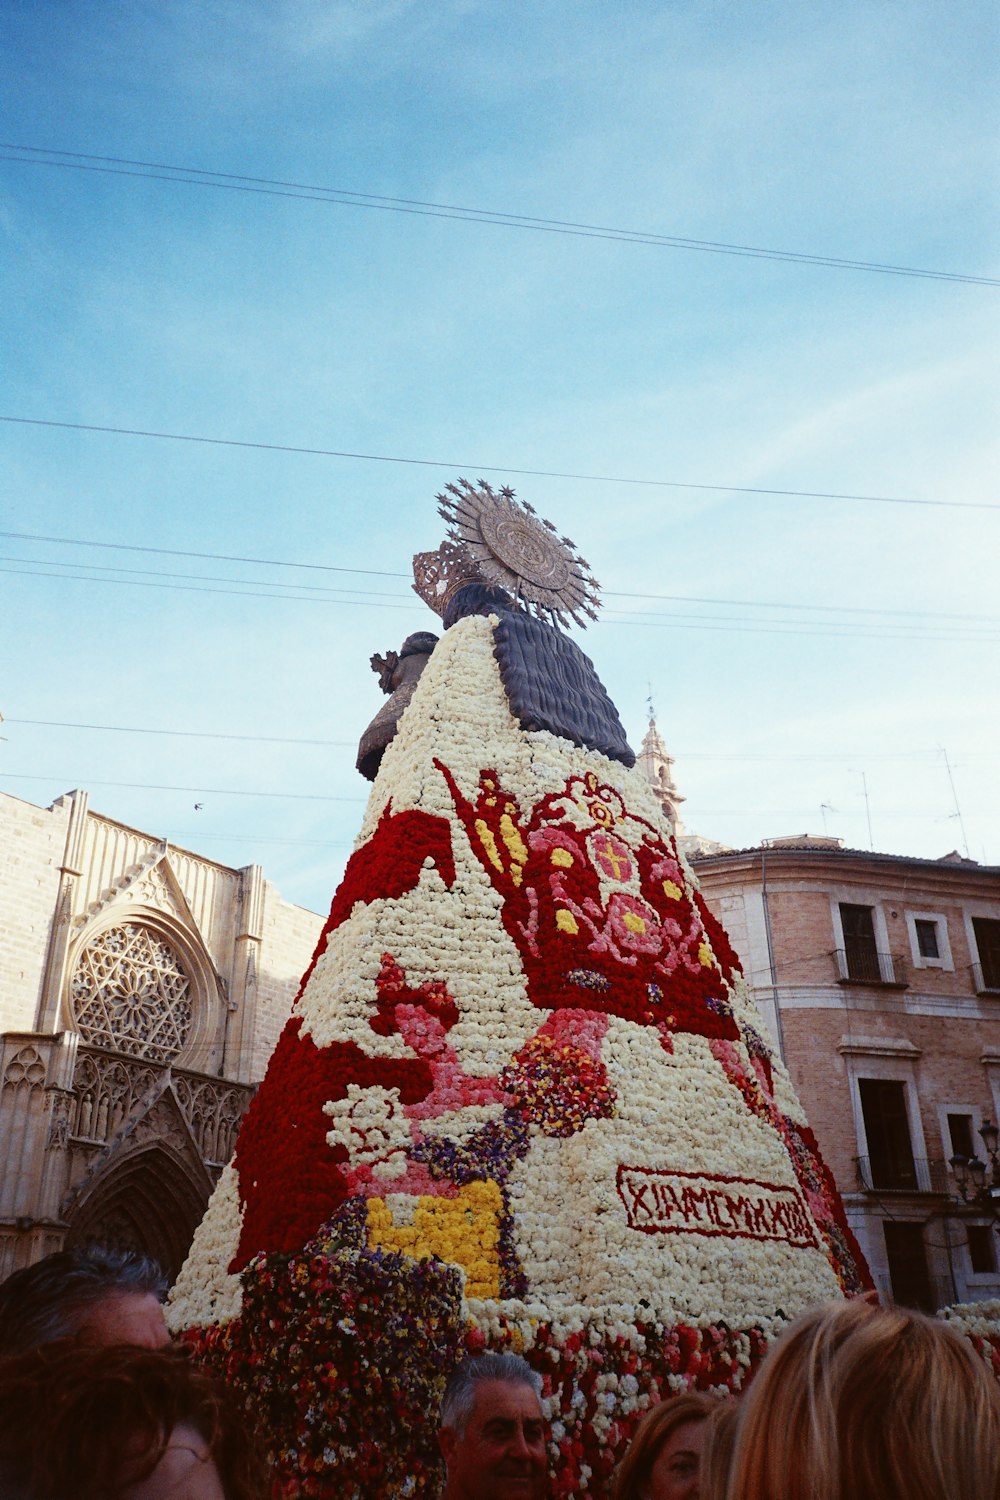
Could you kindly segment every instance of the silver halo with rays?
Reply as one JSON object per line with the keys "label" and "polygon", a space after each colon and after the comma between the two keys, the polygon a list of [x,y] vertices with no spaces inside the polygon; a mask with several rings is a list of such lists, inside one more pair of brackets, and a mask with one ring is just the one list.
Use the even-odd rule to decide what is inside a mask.
{"label": "silver halo with rays", "polygon": [[596,621],[600,586],[569,537],[559,537],[553,524],[539,516],[529,504],[515,500],[515,491],[506,485],[497,492],[482,478],[475,484],[461,477],[456,484],[450,484],[437,496],[439,513],[447,523],[451,540],[465,551],[485,583],[504,588],[541,618],[554,617],[564,625],[571,619],[585,628],[586,616]]}

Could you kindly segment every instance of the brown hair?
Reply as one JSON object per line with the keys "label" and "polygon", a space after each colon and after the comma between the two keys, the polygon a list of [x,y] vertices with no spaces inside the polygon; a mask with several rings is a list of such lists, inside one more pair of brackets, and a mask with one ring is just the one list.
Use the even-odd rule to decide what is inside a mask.
{"label": "brown hair", "polygon": [[732,1398],[717,1401],[710,1414],[702,1448],[699,1477],[699,1488],[700,1500],[725,1500],[740,1408],[737,1400]]}
{"label": "brown hair", "polygon": [[23,1500],[108,1500],[152,1473],[163,1456],[175,1426],[189,1423],[206,1442],[229,1500],[259,1500],[266,1493],[262,1467],[246,1429],[219,1383],[197,1369],[180,1349],[150,1350],[127,1345],[96,1349],[66,1340],[0,1360],[0,1494]]}
{"label": "brown hair", "polygon": [[881,1309],[857,1300],[814,1309],[793,1323],[765,1359],[742,1405],[727,1495],[737,1500],[997,1500],[1000,1495],[1000,1389],[968,1342],[941,1322],[899,1307]]}
{"label": "brown hair", "polygon": [[655,1460],[674,1431],[684,1423],[706,1421],[715,1406],[713,1399],[702,1394],[686,1393],[669,1398],[647,1412],[639,1424],[629,1446],[614,1473],[611,1490],[611,1500],[637,1500],[649,1478]]}

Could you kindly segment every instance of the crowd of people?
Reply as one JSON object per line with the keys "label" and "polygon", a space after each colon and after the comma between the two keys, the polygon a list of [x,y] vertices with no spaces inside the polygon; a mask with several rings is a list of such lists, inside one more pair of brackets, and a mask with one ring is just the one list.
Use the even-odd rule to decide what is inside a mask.
{"label": "crowd of people", "polygon": [[[744,1397],[678,1393],[647,1410],[613,1475],[610,1500],[1000,1500],[1000,1387],[969,1342],[941,1322],[901,1308],[881,1308],[861,1299],[812,1309],[790,1325],[765,1358]],[[11,1276],[0,1288],[0,1500],[266,1500],[266,1469],[254,1437],[222,1386],[196,1367],[170,1339],[161,1311],[165,1286],[157,1268],[140,1256],[92,1248],[60,1252]],[[548,1422],[539,1374],[519,1354],[493,1353],[467,1359],[452,1373],[437,1420],[445,1478],[440,1500],[540,1500],[547,1494]]]}

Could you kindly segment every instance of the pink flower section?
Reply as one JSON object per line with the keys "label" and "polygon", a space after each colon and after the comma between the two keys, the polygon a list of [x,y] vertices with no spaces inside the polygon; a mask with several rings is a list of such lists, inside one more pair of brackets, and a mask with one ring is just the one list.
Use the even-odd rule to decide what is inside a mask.
{"label": "pink flower section", "polygon": [[596,1061],[601,1061],[603,1042],[610,1021],[605,1013],[561,1010],[553,1012],[537,1034],[552,1037],[555,1041],[573,1044]]}
{"label": "pink flower section", "polygon": [[[662,925],[655,912],[638,898],[624,893],[615,893],[609,898],[605,933],[612,935],[619,949],[623,949],[627,952],[658,954],[664,945],[666,924]],[[681,933],[678,927],[677,936]]]}

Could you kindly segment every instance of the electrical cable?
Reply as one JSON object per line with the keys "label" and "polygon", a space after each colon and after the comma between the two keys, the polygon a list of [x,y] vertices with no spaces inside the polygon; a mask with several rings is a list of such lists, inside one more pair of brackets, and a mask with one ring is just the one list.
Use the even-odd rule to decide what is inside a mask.
{"label": "electrical cable", "polygon": [[3,155],[0,159],[30,165],[171,182],[263,196],[303,199],[400,214],[475,222],[528,231],[639,244],[672,249],[973,285],[1000,286],[1000,279],[968,273],[943,271],[874,261],[760,247],[491,210],[403,198],[171,164],[0,142],[1,152],[30,152],[31,156]]}
{"label": "electrical cable", "polygon": [[[90,579],[90,573],[124,573],[144,579],[183,580],[187,582],[229,583],[238,586],[232,592],[250,597],[294,599],[300,595],[293,590],[328,596],[325,603],[364,603],[374,599],[387,599],[406,603],[415,608],[410,594],[390,593],[369,589],[341,589],[298,583],[283,584],[257,580],[232,579],[215,575],[194,575],[82,563],[63,563],[41,558],[21,558],[0,554],[0,563],[16,564],[14,569],[0,569],[32,576],[61,577],[98,582],[129,582],[133,579],[106,578]],[[888,626],[878,638],[988,640],[996,639],[996,631],[991,627],[977,629],[970,623],[940,626],[929,635],[930,626],[925,623],[920,627],[901,624]],[[661,612],[653,611],[605,610],[605,617],[619,622],[622,616],[630,616],[624,623],[644,625],[657,620],[731,622],[743,625],[749,623],[738,615],[689,615],[677,611]],[[809,634],[841,634],[866,630],[869,622],[835,621],[816,622],[825,628]],[[784,633],[798,633],[804,622],[796,620],[777,620],[772,623]],[[46,566],[64,569],[87,568],[88,573],[68,572],[62,574],[38,573],[35,569]],[[285,589],[284,593],[258,593],[259,589]]]}
{"label": "electrical cable", "polygon": [[[934,631],[904,628],[877,630],[867,629],[859,622],[817,622],[816,628],[804,628],[795,622],[761,624],[735,616],[641,615],[620,619],[620,612],[604,611],[603,621],[606,625],[630,628],[718,631],[750,635],[766,634],[787,637],[815,637],[844,640],[892,640],[912,642],[942,641],[957,644],[993,642],[997,635],[988,631],[961,634],[957,628]],[[425,609],[417,603],[379,603],[363,599],[324,598],[294,593],[263,592],[248,582],[245,587],[223,588],[186,583],[157,583],[144,578],[93,577],[87,574],[55,573],[32,567],[0,567],[0,572],[18,577],[45,577],[93,584],[224,595],[230,597],[325,605],[354,608],[359,607],[425,613]],[[716,623],[727,619],[737,623]]]}
{"label": "electrical cable", "polygon": [[[255,588],[294,590],[331,596],[363,596],[369,599],[381,598],[412,603],[411,593],[389,593],[368,587],[342,588],[302,583],[271,583],[266,580],[223,577],[216,575],[194,575],[147,569],[131,569],[118,564],[110,566],[79,562],[62,563],[49,558],[22,557],[0,554],[0,563],[65,568],[84,568],[96,573],[122,573],[144,578],[239,584]],[[85,578],[87,574],[67,574],[64,576]],[[356,601],[351,597],[344,600],[349,603]]]}
{"label": "electrical cable", "polygon": [[[35,541],[52,544],[240,563],[270,567],[353,574],[410,580],[413,574],[397,571],[351,568],[335,565],[158,547],[0,530],[0,538]],[[800,611],[918,618],[978,621],[1000,623],[1000,616],[969,613],[911,609],[906,610],[840,605],[737,599],[679,594],[641,593],[602,589],[604,598],[637,598],[657,601],[723,605],[762,609],[790,609]],[[79,564],[93,569],[98,565]]]}
{"label": "electrical cable", "polygon": [[418,604],[376,603],[364,600],[323,599],[288,593],[284,594],[259,592],[249,588],[200,588],[193,584],[163,583],[123,578],[95,578],[80,574],[53,573],[36,569],[23,569],[0,567],[0,573],[26,577],[44,577],[86,582],[98,584],[153,588],[169,591],[227,595],[231,597],[270,599],[279,601],[350,606],[424,612]]}
{"label": "electrical cable", "polygon": [[[87,777],[86,787],[102,787],[188,793],[285,800],[302,800],[357,804],[367,802],[365,797],[347,797],[322,794],[290,793],[228,788],[181,786],[92,779]],[[736,809],[704,808],[699,816],[717,818],[776,818],[812,816],[813,808],[787,808],[749,809],[744,807]],[[23,773],[0,771],[0,780],[9,780],[56,783],[65,787],[73,778],[53,774]],[[921,820],[935,819],[936,815],[930,811],[915,812],[907,809],[881,809],[881,816]]]}
{"label": "electrical cable", "polygon": [[114,725],[105,725],[8,717],[3,722],[10,724],[122,733],[133,733],[157,736],[208,739],[318,747],[354,748],[356,742],[351,741],[252,735]]}
{"label": "electrical cable", "polygon": [[743,486],[545,470],[486,464],[340,450],[123,427],[109,424],[92,424],[0,414],[0,421],[18,425],[218,446],[239,449],[324,457],[482,473],[495,473],[518,477],[554,478],[582,482],[689,490],[704,492],[786,498],[814,499],[955,509],[1000,510],[1000,503],[958,500],[954,501],[851,493],[811,491],[754,486]]}
{"label": "electrical cable", "polygon": [[[180,786],[91,779],[87,777],[87,786],[190,793],[205,795],[219,795],[288,800],[302,800],[357,804],[366,802],[366,797],[348,797],[323,794],[311,794],[208,787]],[[73,779],[65,776],[16,773],[3,770],[0,774],[0,779],[51,782],[65,785]]]}
{"label": "electrical cable", "polygon": [[[7,716],[3,722],[9,725],[62,728],[75,730],[122,733],[156,736],[304,746],[311,747],[355,748],[356,741],[254,735],[145,727],[85,723]],[[824,755],[797,753],[731,753],[678,751],[673,759],[688,762],[698,761],[776,762],[834,763],[860,760],[888,762],[936,761],[940,754],[938,748],[900,752],[868,751],[857,750]],[[962,761],[980,760],[995,761],[999,753],[980,754],[964,755]]]}

